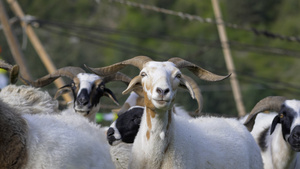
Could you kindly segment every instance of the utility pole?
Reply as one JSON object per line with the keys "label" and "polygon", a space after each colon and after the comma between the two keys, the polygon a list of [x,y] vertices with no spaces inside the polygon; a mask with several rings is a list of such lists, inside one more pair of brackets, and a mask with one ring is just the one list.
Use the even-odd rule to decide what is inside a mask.
{"label": "utility pole", "polygon": [[31,77],[29,72],[25,63],[24,56],[22,52],[19,44],[16,37],[13,32],[11,28],[10,24],[8,20],[8,16],[3,4],[2,0],[0,0],[0,20],[2,24],[4,33],[11,51],[13,57],[16,63],[16,64],[20,66],[20,72],[22,72],[22,76],[24,76],[24,78],[31,80]]}
{"label": "utility pole", "polygon": [[[24,13],[21,8],[17,1],[18,0],[7,0],[7,1],[15,14],[20,18],[22,22],[21,23],[22,27],[26,30],[26,34],[27,34],[32,44],[40,57],[42,61],[49,73],[52,73],[56,71],[56,68],[41,43],[39,39],[36,35],[31,25],[26,24],[23,20],[21,19],[25,17]],[[54,81],[55,84],[58,88],[63,86],[65,85],[63,80],[60,78]],[[67,102],[71,101],[72,99],[70,94],[64,94],[63,97],[66,101]]]}
{"label": "utility pole", "polygon": [[233,92],[233,94],[236,104],[239,116],[244,116],[246,113],[244,105],[242,99],[242,97],[238,81],[236,76],[235,69],[231,54],[230,49],[228,42],[224,24],[220,10],[218,2],[218,0],[212,0],[212,3],[216,20],[217,24],[217,28],[218,30],[221,43],[224,55],[227,68],[229,73],[231,73],[230,81]]}

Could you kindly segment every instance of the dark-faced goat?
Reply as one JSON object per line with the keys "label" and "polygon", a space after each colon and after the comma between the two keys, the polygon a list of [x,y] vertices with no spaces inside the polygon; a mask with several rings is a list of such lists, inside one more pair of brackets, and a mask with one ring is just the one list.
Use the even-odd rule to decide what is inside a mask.
{"label": "dark-faced goat", "polygon": [[[260,147],[265,169],[293,169],[300,168],[300,157],[299,153],[300,149],[300,100],[287,100],[286,98],[278,96],[271,96],[260,100],[252,110],[244,124],[245,124],[253,136]],[[274,111],[279,113],[258,114],[266,111]]]}

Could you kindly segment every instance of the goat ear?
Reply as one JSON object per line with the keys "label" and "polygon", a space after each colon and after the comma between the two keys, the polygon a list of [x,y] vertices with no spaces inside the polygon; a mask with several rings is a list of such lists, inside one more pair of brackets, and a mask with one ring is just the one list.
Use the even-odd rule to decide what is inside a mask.
{"label": "goat ear", "polygon": [[277,124],[280,123],[280,119],[279,115],[278,115],[274,117],[273,121],[272,121],[270,134],[272,134],[274,131]]}
{"label": "goat ear", "polygon": [[135,87],[140,87],[141,83],[141,76],[137,75],[139,76],[134,77],[130,82],[127,88],[128,89],[125,89],[122,93],[122,94],[126,94],[130,92],[135,89],[137,88]]}
{"label": "goat ear", "polygon": [[115,96],[111,90],[107,88],[104,88],[104,96],[106,96],[110,98],[110,99],[114,101],[115,104],[119,105],[119,104]]}
{"label": "goat ear", "polygon": [[54,99],[56,99],[63,94],[67,93],[72,91],[71,86],[72,85],[66,85],[58,89],[54,97]]}
{"label": "goat ear", "polygon": [[190,94],[193,99],[195,98],[195,93],[194,93],[192,85],[189,83],[189,79],[185,78],[186,76],[183,75],[180,81],[180,87],[187,88],[189,90]]}

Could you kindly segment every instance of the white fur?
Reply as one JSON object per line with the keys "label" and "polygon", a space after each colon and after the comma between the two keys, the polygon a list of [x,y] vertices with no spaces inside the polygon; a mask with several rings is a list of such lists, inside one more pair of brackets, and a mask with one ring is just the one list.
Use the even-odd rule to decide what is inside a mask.
{"label": "white fur", "polygon": [[[173,104],[181,78],[179,69],[171,62],[158,62],[150,61],[144,64],[144,68],[141,70],[143,91],[146,93],[144,97],[148,99],[141,122],[141,125],[133,144],[131,156],[129,163],[129,168],[133,169],[148,168],[223,168],[227,169],[238,168],[262,168],[262,161],[259,149],[252,136],[243,125],[236,120],[230,119],[211,117],[203,117],[195,119],[189,119],[176,115],[173,110]],[[158,92],[158,88],[167,91],[162,97]],[[153,111],[155,115],[150,115],[149,110]],[[163,140],[160,133],[164,133]],[[193,97],[193,91],[190,91]]]}
{"label": "white fur", "polygon": [[[117,140],[113,142],[112,146],[110,146],[110,152],[114,165],[115,163],[116,169],[122,169],[127,168],[129,160],[130,155],[132,150],[132,144],[122,142],[120,133],[116,127],[116,122],[118,121],[114,121],[110,126],[111,127],[114,129],[114,136]],[[187,119],[191,119],[192,117],[188,115],[188,111],[187,113],[182,107],[175,106],[175,111],[177,115]],[[160,137],[164,137],[165,136],[165,132],[160,134],[164,136],[160,136]],[[134,106],[129,109],[129,110],[135,107],[141,107],[139,106]]]}
{"label": "white fur", "polygon": [[25,119],[28,130],[28,135],[22,137],[26,139],[26,144],[28,156],[27,164],[21,168],[30,169],[38,169],[42,168],[47,169],[59,169],[76,168],[80,169],[93,168],[101,168],[105,169],[110,168],[114,168],[109,152],[109,146],[106,140],[105,133],[107,129],[102,128],[94,123],[90,123],[87,119],[71,111],[65,111],[61,113],[56,112],[58,104],[56,100],[53,100],[47,92],[43,92],[36,88],[25,86],[19,86],[9,85],[0,92],[0,98],[4,101],[3,104],[7,104],[14,108],[10,110],[10,113],[19,114]]}
{"label": "white fur", "polygon": [[[170,141],[168,151],[164,154],[164,146],[165,142],[159,137],[154,138],[150,137],[150,141],[146,141],[144,137],[147,126],[145,126],[145,116],[143,116],[141,127],[135,140],[133,146],[131,164],[129,168],[152,168],[152,163],[147,163],[146,160],[158,158],[153,160],[154,164],[158,163],[162,160],[162,168],[226,168],[230,169],[235,168],[262,168],[262,163],[259,148],[248,131],[237,121],[233,119],[229,119],[212,117],[204,117],[188,120],[182,117],[172,114],[172,126],[167,139]],[[157,132],[154,124],[151,132],[155,135],[161,132]],[[146,166],[143,164],[145,163],[149,164]]]}
{"label": "white fur", "polygon": [[[268,131],[268,135],[266,139],[267,143],[267,147],[268,147],[266,151],[261,151],[265,169],[284,169],[282,168],[293,169],[300,168],[300,163],[299,153],[296,152],[292,150],[289,144],[283,138],[282,133],[281,124],[277,124],[277,126],[271,136],[270,133],[270,128]],[[266,114],[262,113],[258,114],[255,120],[255,124],[251,133],[256,141],[257,142],[262,131],[271,126],[273,119],[278,113],[274,113]]]}
{"label": "white fur", "polygon": [[106,169],[107,168],[114,168],[109,153],[109,148],[105,136],[105,130],[94,124],[89,122],[86,118],[74,113],[63,113],[60,115],[23,115],[28,124],[29,130],[27,144],[29,155],[28,162],[25,168],[28,169],[36,169],[45,168],[54,169],[76,168],[80,169],[93,168],[97,169],[100,168]]}
{"label": "white fur", "polygon": [[16,109],[20,112],[26,114],[38,114],[42,112],[45,113],[57,113],[59,112],[58,107],[58,101],[53,99],[52,98],[49,94],[48,92],[42,91],[38,88],[23,85],[19,86],[13,85],[8,85],[0,91],[0,97],[2,101],[10,105]]}

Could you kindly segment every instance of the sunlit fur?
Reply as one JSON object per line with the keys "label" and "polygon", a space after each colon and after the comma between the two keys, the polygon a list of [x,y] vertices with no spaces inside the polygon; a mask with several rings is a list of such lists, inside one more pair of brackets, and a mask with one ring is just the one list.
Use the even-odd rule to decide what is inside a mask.
{"label": "sunlit fur", "polygon": [[59,113],[58,106],[58,101],[54,99],[50,96],[48,92],[42,91],[41,89],[29,86],[21,85],[22,86],[13,85],[9,85],[5,87],[0,91],[0,97],[2,101],[8,104],[18,110],[17,112],[19,113],[28,114],[38,114],[42,112],[45,113]]}

